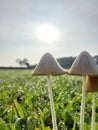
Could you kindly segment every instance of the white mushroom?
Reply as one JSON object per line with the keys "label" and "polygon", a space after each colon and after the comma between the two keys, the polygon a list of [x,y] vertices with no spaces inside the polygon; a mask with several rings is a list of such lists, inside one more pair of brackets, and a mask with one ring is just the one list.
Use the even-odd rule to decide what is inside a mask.
{"label": "white mushroom", "polygon": [[56,59],[49,53],[45,53],[40,60],[38,64],[33,72],[32,76],[33,75],[39,76],[46,75],[60,75],[65,74],[65,73],[64,69],[60,66]]}
{"label": "white mushroom", "polygon": [[73,75],[77,75],[84,76],[89,75],[93,76],[98,75],[98,67],[91,55],[86,51],[84,51],[80,53],[76,58],[70,69],[69,69],[67,73]]}
{"label": "white mushroom", "polygon": [[75,75],[84,76],[84,80],[82,90],[82,96],[81,107],[80,122],[80,130],[84,130],[84,117],[85,103],[85,91],[86,93],[85,88],[85,78],[87,75],[92,76],[97,76],[98,74],[98,67],[93,58],[87,51],[84,51],[80,53],[76,58],[71,67],[66,73],[71,75]]}
{"label": "white mushroom", "polygon": [[51,109],[52,116],[53,130],[57,130],[58,129],[57,126],[56,117],[54,105],[53,95],[52,91],[51,82],[50,76],[53,75],[60,75],[65,74],[65,73],[64,69],[60,66],[56,60],[50,53],[47,53],[43,55],[35,69],[32,74],[34,76],[46,76],[44,75],[48,76],[48,84],[49,82],[48,88],[50,101]]}

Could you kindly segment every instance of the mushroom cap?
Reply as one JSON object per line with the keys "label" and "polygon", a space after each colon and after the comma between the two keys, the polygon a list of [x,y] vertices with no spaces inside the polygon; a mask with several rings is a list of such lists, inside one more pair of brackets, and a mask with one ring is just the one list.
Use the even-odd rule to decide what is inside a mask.
{"label": "mushroom cap", "polygon": [[87,51],[84,51],[80,53],[76,58],[71,67],[66,73],[72,75],[78,75],[80,76],[85,75],[83,76],[88,75],[92,75],[90,76],[98,75],[98,67],[93,58]]}
{"label": "mushroom cap", "polygon": [[38,64],[35,68],[32,74],[33,75],[37,76],[46,75],[60,75],[65,74],[65,70],[60,66],[55,58],[49,53],[45,53],[40,60]]}
{"label": "mushroom cap", "polygon": [[87,76],[85,82],[85,88],[86,92],[98,92],[98,77],[93,77]]}

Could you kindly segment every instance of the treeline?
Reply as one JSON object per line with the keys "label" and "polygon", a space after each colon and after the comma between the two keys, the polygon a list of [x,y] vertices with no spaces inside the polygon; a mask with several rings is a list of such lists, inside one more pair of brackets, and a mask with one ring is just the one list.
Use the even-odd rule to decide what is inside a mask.
{"label": "treeline", "polygon": [[66,69],[71,67],[71,66],[75,59],[75,57],[64,57],[62,58],[58,58],[57,60],[62,67]]}
{"label": "treeline", "polygon": [[[32,65],[29,64],[28,60],[24,58],[23,60],[20,60],[20,59],[16,59],[16,61],[19,65],[21,65],[22,67],[0,67],[0,69],[34,69],[36,67],[36,64]],[[57,58],[57,60],[59,63],[63,68],[67,69],[70,68],[76,57],[72,57],[71,55],[70,57],[61,57],[61,58]],[[98,66],[98,55],[94,56],[93,58],[94,58],[95,62],[97,63]],[[23,66],[22,65],[23,65]]]}
{"label": "treeline", "polygon": [[[57,60],[62,67],[66,69],[70,68],[76,57],[65,57],[63,58],[58,58]],[[93,57],[95,61],[97,64],[98,66],[98,55],[97,55]]]}

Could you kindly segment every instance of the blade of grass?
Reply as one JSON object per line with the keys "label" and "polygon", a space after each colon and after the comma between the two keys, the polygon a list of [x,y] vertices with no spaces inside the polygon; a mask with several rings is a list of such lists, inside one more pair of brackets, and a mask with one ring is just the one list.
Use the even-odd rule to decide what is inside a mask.
{"label": "blade of grass", "polygon": [[20,105],[17,101],[18,100],[14,100],[14,102],[16,109],[18,113],[21,118],[25,118],[25,116],[21,106]]}

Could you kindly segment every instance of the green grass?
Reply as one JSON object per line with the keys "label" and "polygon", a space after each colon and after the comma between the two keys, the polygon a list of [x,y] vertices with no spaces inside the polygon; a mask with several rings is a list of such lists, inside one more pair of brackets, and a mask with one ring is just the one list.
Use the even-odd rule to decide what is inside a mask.
{"label": "green grass", "polygon": [[[52,128],[51,114],[50,107],[50,103],[48,95],[48,91],[47,84],[48,86],[47,77],[35,77],[31,76],[31,74],[32,70],[0,70],[0,130],[51,130]],[[77,77],[64,75],[62,76],[52,76],[52,86],[54,97],[56,113],[58,128],[60,130],[79,130],[80,111],[81,101],[82,77]],[[91,128],[91,109],[92,103],[91,105],[92,94],[88,93],[90,94],[86,94],[86,98],[85,119],[85,130],[90,130]],[[96,129],[94,130],[98,130],[98,103],[97,99],[98,97],[96,97]]]}

